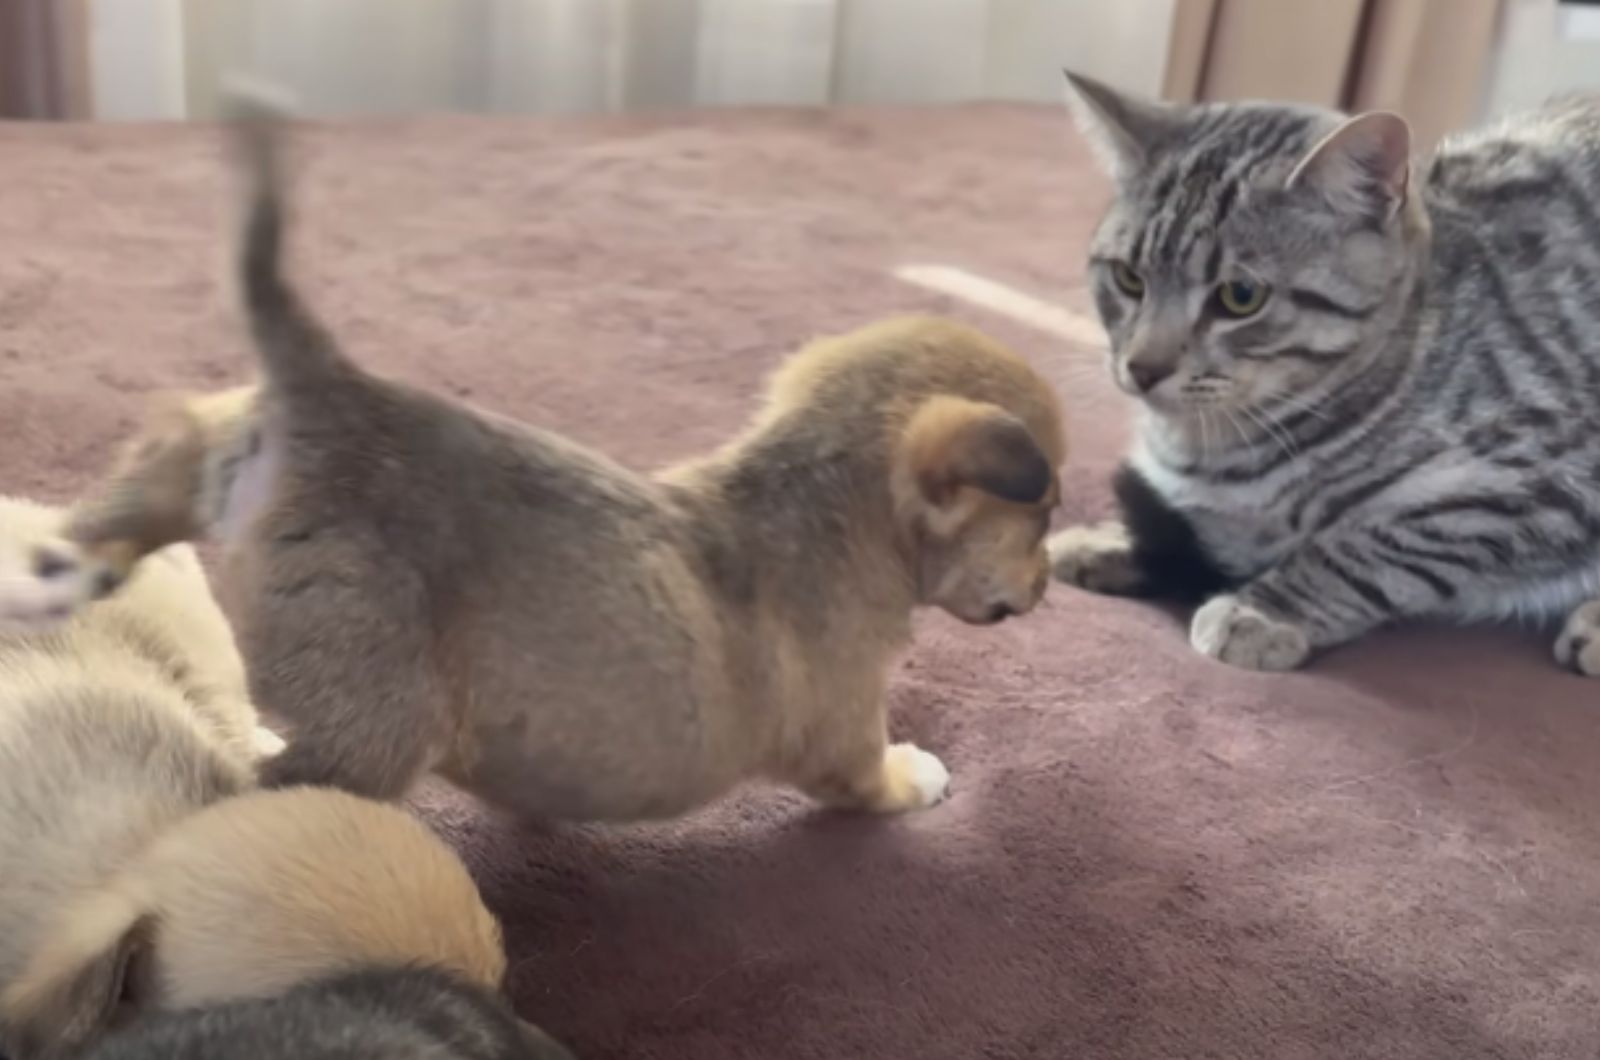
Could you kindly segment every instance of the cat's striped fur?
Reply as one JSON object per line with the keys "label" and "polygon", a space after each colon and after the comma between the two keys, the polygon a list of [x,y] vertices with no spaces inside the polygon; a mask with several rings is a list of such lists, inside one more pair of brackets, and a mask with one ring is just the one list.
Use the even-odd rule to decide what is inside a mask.
{"label": "cat's striped fur", "polygon": [[1581,673],[1600,672],[1600,665],[1600,448],[1600,100],[1570,100],[1443,144],[1426,162],[1411,167],[1409,130],[1398,116],[1374,113],[1353,119],[1322,109],[1264,104],[1165,106],[1130,99],[1094,82],[1073,78],[1076,116],[1116,178],[1117,196],[1094,238],[1090,269],[1118,383],[1141,399],[1136,441],[1119,483],[1126,525],[1068,529],[1051,543],[1058,576],[1106,592],[1163,594],[1185,589],[1210,598],[1195,616],[1191,640],[1204,652],[1249,668],[1293,668],[1310,653],[1398,619],[1427,616],[1467,620],[1524,615],[1567,619],[1556,655]]}

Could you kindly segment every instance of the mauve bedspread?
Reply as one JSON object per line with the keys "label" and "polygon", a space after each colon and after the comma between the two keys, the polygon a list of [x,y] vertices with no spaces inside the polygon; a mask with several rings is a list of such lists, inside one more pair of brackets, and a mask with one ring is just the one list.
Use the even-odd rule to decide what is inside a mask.
{"label": "mauve bedspread", "polygon": [[[507,927],[516,1004],[590,1059],[1033,1058],[1587,1058],[1600,1055],[1600,686],[1555,670],[1544,633],[1401,630],[1333,654],[1297,676],[1251,676],[1195,657],[1172,614],[1056,588],[1036,615],[984,632],[930,614],[892,689],[895,731],[939,752],[955,772],[954,797],[936,810],[892,821],[828,815],[787,794],[751,789],[675,825],[525,829],[439,787],[419,796],[419,809],[460,848]],[[958,313],[1014,343],[1061,387],[1074,427],[1064,519],[1101,514],[1127,411],[1100,373],[1099,354],[901,284],[890,271],[902,263],[952,264],[1083,309],[1081,254],[1106,190],[1061,115],[1049,109],[977,108],[827,113],[752,112],[557,122],[457,117],[314,127],[308,134],[297,243],[303,279],[352,351],[369,366],[568,433],[641,467],[714,445],[748,413],[765,372],[802,339],[908,309]],[[246,378],[248,361],[219,276],[228,229],[226,172],[213,130],[200,127],[0,126],[0,490],[65,499],[89,479],[157,390],[216,386]]]}

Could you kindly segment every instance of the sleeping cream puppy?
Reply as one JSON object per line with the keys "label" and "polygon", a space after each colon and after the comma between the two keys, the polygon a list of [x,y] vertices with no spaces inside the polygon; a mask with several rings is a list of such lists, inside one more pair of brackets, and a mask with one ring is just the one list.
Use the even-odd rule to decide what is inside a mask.
{"label": "sleeping cream puppy", "polygon": [[361,970],[303,984],[280,997],[247,1000],[156,1016],[105,1039],[80,1060],[354,1060],[380,1057],[384,1060],[574,1060],[571,1053],[540,1031],[519,1020],[498,996],[478,985],[435,968]]}
{"label": "sleeping cream puppy", "polygon": [[[0,1051],[17,1060],[70,1056],[107,1032],[152,1012],[279,995],[314,978],[365,969],[438,967],[489,990],[498,987],[505,965],[500,931],[462,865],[437,837],[402,810],[329,789],[256,791],[220,800],[166,828],[103,882],[86,881],[33,936],[32,952],[0,990]],[[151,773],[183,772],[186,763],[151,750]],[[135,766],[125,762],[111,765],[136,797]],[[61,808],[54,804],[35,810],[46,821]]]}
{"label": "sleeping cream puppy", "polygon": [[[177,544],[149,558],[117,595],[91,606],[49,632],[25,634],[0,610],[0,989],[14,980],[63,907],[83,888],[98,886],[173,822],[252,785],[258,731],[241,660],[192,548]],[[41,586],[33,567],[62,529],[65,512],[23,500],[0,497],[0,595],[23,607],[53,609],[61,604],[27,593]],[[281,742],[260,730],[264,750],[281,749]]]}
{"label": "sleeping cream puppy", "polygon": [[263,767],[264,784],[322,783],[393,799],[430,769],[523,816],[631,820],[679,814],[754,776],[789,782],[829,805],[889,812],[927,807],[943,798],[949,774],[933,754],[887,740],[885,685],[892,659],[909,641],[913,609],[932,605],[979,626],[1031,610],[1048,584],[1043,537],[1057,497],[1064,428],[1054,392],[1021,358],[968,328],[927,318],[886,322],[805,347],[773,379],[765,406],[741,435],[711,455],[646,478],[570,441],[369,375],[345,356],[286,279],[280,259],[279,123],[255,104],[238,126],[251,189],[240,265],[244,304],[265,374],[260,387],[204,397],[175,410],[134,443],[101,491],[77,513],[70,535],[81,550],[40,575],[62,599],[85,599],[113,584],[143,554],[172,541],[216,533],[231,544],[228,574],[257,702],[292,723],[288,749]]}
{"label": "sleeping cream puppy", "polygon": [[497,928],[459,863],[438,840],[400,811],[332,791],[252,792],[255,760],[283,745],[256,725],[241,659],[192,548],[178,544],[148,558],[116,595],[92,604],[47,632],[19,632],[15,616],[61,608],[36,570],[57,562],[64,512],[23,501],[0,498],[0,594],[18,609],[0,614],[0,731],[0,1054],[15,1060],[63,1054],[141,1010],[280,991],[307,978],[346,968],[421,960],[447,965],[492,987],[503,964]]}

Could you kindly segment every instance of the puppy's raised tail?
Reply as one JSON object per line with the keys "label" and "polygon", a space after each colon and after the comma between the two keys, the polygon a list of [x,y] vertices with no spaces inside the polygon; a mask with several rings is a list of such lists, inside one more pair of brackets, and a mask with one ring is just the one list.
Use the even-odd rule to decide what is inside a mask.
{"label": "puppy's raised tail", "polygon": [[244,310],[269,385],[284,389],[315,387],[355,370],[288,280],[283,268],[283,245],[287,211],[283,189],[283,142],[290,110],[266,89],[236,83],[229,88],[226,111],[243,180],[244,210],[237,265]]}

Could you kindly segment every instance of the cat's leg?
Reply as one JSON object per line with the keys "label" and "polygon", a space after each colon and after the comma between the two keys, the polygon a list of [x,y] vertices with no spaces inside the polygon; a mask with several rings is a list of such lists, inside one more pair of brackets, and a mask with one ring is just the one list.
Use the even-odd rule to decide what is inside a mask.
{"label": "cat's leg", "polygon": [[1059,580],[1104,595],[1159,597],[1183,601],[1201,601],[1230,584],[1230,580],[1213,562],[1186,514],[1171,506],[1138,470],[1125,464],[1116,473],[1111,484],[1123,519],[1089,526],[1069,527],[1052,536],[1047,545],[1053,574]]}
{"label": "cat's leg", "polygon": [[1340,645],[1391,621],[1435,613],[1445,608],[1458,590],[1452,581],[1462,570],[1441,555],[1431,559],[1415,551],[1406,551],[1394,535],[1381,528],[1351,528],[1310,540],[1284,560],[1233,592],[1214,597],[1196,612],[1191,623],[1191,643],[1200,653],[1251,670],[1280,671],[1297,669],[1314,650]]}
{"label": "cat's leg", "polygon": [[1590,600],[1577,607],[1568,617],[1554,647],[1555,657],[1561,665],[1583,676],[1600,676],[1600,600]]}
{"label": "cat's leg", "polygon": [[1052,572],[1056,580],[1104,595],[1143,596],[1151,589],[1143,566],[1135,554],[1132,540],[1125,525],[1119,522],[1106,522],[1097,525],[1069,527],[1052,536],[1047,545]]}

